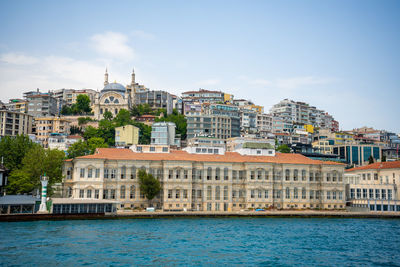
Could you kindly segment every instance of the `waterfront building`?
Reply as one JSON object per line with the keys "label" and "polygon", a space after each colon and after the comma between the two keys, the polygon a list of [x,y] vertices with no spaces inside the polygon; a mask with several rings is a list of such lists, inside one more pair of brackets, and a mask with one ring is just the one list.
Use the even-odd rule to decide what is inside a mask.
{"label": "waterfront building", "polygon": [[351,205],[352,207],[375,211],[400,211],[400,192],[397,187],[400,183],[400,161],[394,161],[392,162],[378,162],[368,165],[354,168],[346,170],[345,176],[345,182],[347,185],[347,200]]}
{"label": "waterfront building", "polygon": [[246,209],[265,208],[273,207],[283,209],[293,208],[330,209],[345,209],[345,187],[343,181],[344,165],[331,162],[325,162],[313,160],[298,154],[288,154],[278,153],[274,156],[264,156],[242,155],[236,152],[227,152],[223,155],[189,153],[185,151],[170,150],[163,153],[139,153],[130,149],[100,148],[92,155],[88,155],[65,161],[63,170],[65,177],[63,184],[64,195],[75,199],[88,198],[88,190],[90,190],[90,198],[99,199],[111,199],[120,202],[120,208],[128,208],[145,207],[148,203],[139,189],[137,170],[142,169],[154,175],[161,183],[163,192],[153,201],[157,207],[166,211],[171,210],[235,211]]}
{"label": "waterfront building", "polygon": [[35,197],[31,195],[8,195],[4,196],[0,196],[0,214],[29,214],[36,213],[39,209],[40,202],[40,198]]}
{"label": "waterfront building", "polygon": [[0,110],[0,136],[8,136],[27,135],[32,133],[33,123],[33,117],[29,114],[6,110]]}
{"label": "waterfront building", "polygon": [[129,146],[138,144],[139,136],[139,128],[132,125],[124,125],[126,126],[116,127],[115,130],[115,146]]}
{"label": "waterfront building", "polygon": [[69,134],[70,128],[70,124],[69,120],[67,120],[61,117],[41,117],[35,119],[36,127],[36,136],[38,141],[42,142],[43,146],[47,148],[48,146],[49,140],[48,140],[51,134]]}

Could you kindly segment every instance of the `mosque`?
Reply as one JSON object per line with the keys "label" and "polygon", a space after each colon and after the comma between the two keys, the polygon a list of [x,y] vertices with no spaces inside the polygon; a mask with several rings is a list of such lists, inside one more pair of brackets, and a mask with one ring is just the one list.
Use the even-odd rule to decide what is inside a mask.
{"label": "mosque", "polygon": [[104,88],[96,95],[93,107],[94,115],[97,120],[103,119],[103,114],[108,111],[112,113],[113,117],[115,117],[121,109],[129,110],[135,102],[135,96],[137,92],[149,90],[143,86],[135,82],[135,73],[133,69],[131,76],[131,84],[126,86],[126,87],[119,83],[115,82],[109,84],[108,77],[108,73],[106,68],[104,83]]}

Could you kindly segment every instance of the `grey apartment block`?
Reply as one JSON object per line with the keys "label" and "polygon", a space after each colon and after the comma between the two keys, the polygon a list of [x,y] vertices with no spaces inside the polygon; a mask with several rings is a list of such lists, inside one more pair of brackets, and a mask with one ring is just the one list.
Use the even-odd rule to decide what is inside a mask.
{"label": "grey apartment block", "polygon": [[32,124],[33,116],[23,113],[16,112],[5,110],[0,110],[0,136],[15,136],[23,134],[26,135],[32,133]]}
{"label": "grey apartment block", "polygon": [[153,91],[149,91],[139,92],[135,93],[135,97],[134,102],[135,105],[144,104],[149,104],[150,107],[154,110],[160,109],[162,108],[167,110],[167,114],[171,114],[173,110],[173,99],[172,95],[167,92],[163,91],[155,91],[151,90]]}
{"label": "grey apartment block", "polygon": [[28,114],[34,116],[32,117],[37,117],[54,116],[58,114],[58,104],[56,98],[54,97],[49,93],[36,93],[38,94],[34,94],[26,95],[26,100],[30,101],[29,102],[28,107]]}

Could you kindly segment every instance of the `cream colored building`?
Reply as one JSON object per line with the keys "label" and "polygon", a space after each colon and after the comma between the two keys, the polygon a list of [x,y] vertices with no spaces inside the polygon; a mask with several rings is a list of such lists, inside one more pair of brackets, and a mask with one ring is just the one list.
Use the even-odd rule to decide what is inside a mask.
{"label": "cream colored building", "polygon": [[400,184],[400,161],[394,161],[392,162],[378,162],[366,166],[358,167],[346,170],[345,179],[347,186],[347,199],[351,204],[351,206],[358,208],[362,208],[374,211],[400,211],[400,193],[397,186]]}
{"label": "cream colored building", "polygon": [[36,136],[37,140],[41,141],[44,147],[48,147],[48,140],[50,136],[52,133],[63,134],[68,134],[70,129],[70,121],[60,117],[39,117],[35,119],[36,129]]}
{"label": "cream colored building", "polygon": [[139,128],[132,125],[125,125],[127,126],[116,127],[115,130],[115,145],[118,146],[129,146],[138,144],[139,136]]}
{"label": "cream colored building", "polygon": [[146,207],[148,202],[140,192],[137,174],[139,169],[143,169],[152,174],[160,180],[162,187],[162,192],[154,201],[156,207],[168,211],[174,210],[233,211],[258,208],[299,209],[345,209],[345,186],[343,181],[344,165],[335,163],[312,160],[299,154],[286,154],[278,153],[274,156],[253,156],[241,155],[235,152],[228,152],[223,155],[205,154],[193,154],[183,151],[171,151],[164,153],[137,153],[130,149],[99,148],[95,154],[79,157],[65,162],[64,171],[65,178],[63,184],[64,197],[80,198],[112,199],[120,202],[120,208],[127,208]]}
{"label": "cream colored building", "polygon": [[0,110],[0,136],[15,136],[23,134],[26,135],[32,133],[32,125],[33,117],[29,114],[12,111],[4,110]]}

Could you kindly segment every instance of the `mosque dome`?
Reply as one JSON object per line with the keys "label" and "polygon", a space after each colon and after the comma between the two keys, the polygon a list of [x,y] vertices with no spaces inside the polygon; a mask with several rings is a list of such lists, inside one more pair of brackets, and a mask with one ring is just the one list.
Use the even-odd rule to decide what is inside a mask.
{"label": "mosque dome", "polygon": [[103,93],[105,92],[114,91],[124,93],[126,92],[126,89],[122,84],[114,82],[115,83],[111,83],[107,84],[101,92]]}

